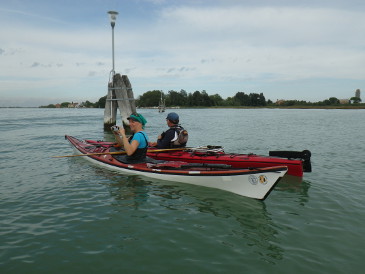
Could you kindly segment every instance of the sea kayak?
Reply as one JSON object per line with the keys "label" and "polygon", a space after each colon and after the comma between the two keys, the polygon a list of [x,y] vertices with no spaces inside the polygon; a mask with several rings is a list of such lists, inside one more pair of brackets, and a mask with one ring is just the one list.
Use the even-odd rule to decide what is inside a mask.
{"label": "sea kayak", "polygon": [[224,164],[230,165],[236,168],[256,168],[280,166],[287,166],[288,170],[287,175],[302,177],[304,172],[311,172],[311,164],[310,159],[311,155],[310,151],[306,150],[300,152],[294,151],[270,151],[268,156],[262,156],[251,153],[249,154],[225,153],[221,147],[215,147],[207,146],[209,147],[192,148],[181,150],[164,151],[149,149],[147,155],[155,159],[170,161],[185,161],[191,163],[201,163]]}
{"label": "sea kayak", "polygon": [[[184,161],[190,163],[225,164],[230,165],[235,168],[256,168],[280,166],[287,166],[288,170],[287,175],[303,177],[303,172],[311,172],[311,153],[309,150],[297,151],[270,151],[268,156],[257,155],[252,153],[248,154],[226,153],[222,147],[214,146],[205,146],[207,147],[189,148],[174,150],[162,150],[153,148],[149,148],[147,154],[150,157],[158,160],[173,161]],[[85,141],[91,144],[98,144],[106,147],[115,145],[115,143],[109,142],[90,140]]]}
{"label": "sea kayak", "polygon": [[86,140],[80,140],[74,137],[66,135],[65,139],[69,141],[77,154],[97,165],[124,173],[124,174],[139,175],[154,179],[171,181],[218,189],[234,193],[243,196],[263,200],[267,197],[278,182],[287,173],[287,166],[257,168],[234,168],[227,164],[191,163],[184,161],[166,161],[156,160],[148,157],[147,161],[143,163],[132,164],[123,162],[121,156],[125,153],[112,146]]}

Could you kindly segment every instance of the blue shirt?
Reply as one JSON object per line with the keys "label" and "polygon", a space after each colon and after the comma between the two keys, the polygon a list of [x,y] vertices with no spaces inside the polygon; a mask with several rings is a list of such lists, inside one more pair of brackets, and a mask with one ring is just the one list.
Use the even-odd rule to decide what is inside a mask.
{"label": "blue shirt", "polygon": [[[131,139],[131,143],[134,140],[138,141],[139,145],[138,144],[138,148],[146,148],[148,145],[148,137],[144,131],[140,131],[140,132],[134,134],[133,138]],[[147,143],[146,141],[147,139]]]}

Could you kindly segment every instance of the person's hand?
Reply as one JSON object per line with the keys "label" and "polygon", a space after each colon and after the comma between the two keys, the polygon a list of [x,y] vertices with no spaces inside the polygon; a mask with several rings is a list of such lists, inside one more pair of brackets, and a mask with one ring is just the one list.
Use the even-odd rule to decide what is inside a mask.
{"label": "person's hand", "polygon": [[157,144],[157,142],[149,142],[149,146],[151,147],[155,147]]}
{"label": "person's hand", "polygon": [[124,127],[120,127],[119,129],[119,133],[124,139],[125,137],[125,131]]}

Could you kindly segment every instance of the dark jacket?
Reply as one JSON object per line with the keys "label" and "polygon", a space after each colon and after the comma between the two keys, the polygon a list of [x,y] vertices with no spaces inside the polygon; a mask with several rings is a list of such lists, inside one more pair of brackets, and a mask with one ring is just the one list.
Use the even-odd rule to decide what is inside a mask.
{"label": "dark jacket", "polygon": [[184,130],[184,128],[179,125],[176,126],[172,127],[171,127],[166,131],[161,134],[161,139],[157,140],[157,144],[156,147],[160,149],[164,149],[181,147],[185,147],[186,145],[186,143],[182,144],[178,144],[180,143],[176,142],[176,138],[178,137],[180,131]]}

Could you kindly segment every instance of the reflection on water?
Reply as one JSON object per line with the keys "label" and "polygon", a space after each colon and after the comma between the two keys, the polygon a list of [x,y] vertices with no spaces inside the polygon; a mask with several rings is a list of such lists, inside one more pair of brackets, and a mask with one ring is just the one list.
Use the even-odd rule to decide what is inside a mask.
{"label": "reflection on water", "polygon": [[[303,205],[308,202],[308,197],[309,199],[308,192],[311,184],[308,180],[304,180],[300,177],[286,175],[281,179],[279,183],[275,186],[274,191],[279,191],[289,193],[294,199],[297,198],[299,199],[299,205]],[[292,195],[295,194],[295,196]]]}
{"label": "reflection on water", "polygon": [[[149,207],[158,207],[155,211],[163,209],[171,211],[166,218],[171,218],[180,212],[192,212],[201,216],[197,219],[214,216],[216,220],[213,225],[219,230],[219,242],[222,249],[231,249],[241,253],[254,252],[265,261],[272,263],[283,258],[283,251],[281,247],[275,244],[275,235],[278,233],[267,212],[265,204],[263,202],[222,191],[170,182],[154,180],[150,180],[136,176],[129,176],[125,177],[121,177],[115,182],[107,186],[111,195],[115,200],[112,206],[131,207],[138,210],[141,205]],[[173,219],[170,225],[174,226]],[[164,219],[160,222],[165,222],[168,220]],[[205,237],[201,235],[198,237]]]}
{"label": "reflection on water", "polygon": [[118,176],[114,180],[116,181],[111,183],[106,184],[110,193],[115,200],[115,203],[113,203],[113,206],[117,206],[130,207],[134,209],[137,209],[148,200],[149,196],[150,196],[148,187],[149,183],[137,176],[123,176],[122,178]]}
{"label": "reflection on water", "polygon": [[280,180],[279,184],[291,184],[295,186],[299,186],[303,180],[303,178],[302,177],[287,175],[286,175]]}
{"label": "reflection on water", "polygon": [[[282,224],[275,223],[268,212],[264,202],[244,197],[223,191],[207,188],[131,175],[127,176],[92,165],[87,161],[76,159],[71,159],[70,164],[82,165],[81,169],[87,168],[89,172],[93,171],[95,176],[101,176],[107,178],[102,183],[108,190],[112,199],[111,204],[117,212],[121,212],[125,216],[130,216],[148,218],[152,215],[157,214],[156,222],[168,223],[172,226],[177,226],[176,219],[183,219],[182,215],[188,213],[198,216],[190,220],[199,223],[199,219],[216,218],[211,223],[210,233],[206,235],[201,235],[199,230],[191,231],[193,237],[199,237],[203,241],[212,241],[203,237],[211,237],[215,229],[218,243],[223,252],[229,251],[235,253],[239,253],[243,256],[248,253],[254,253],[265,262],[275,264],[284,257],[284,251],[277,236]],[[291,202],[295,201],[302,205],[308,201],[308,190],[311,184],[297,177],[286,176],[275,186],[275,191],[287,193],[292,197]],[[144,236],[130,233],[136,241]],[[157,215],[160,211],[164,212],[161,216]],[[75,169],[80,170],[80,166],[76,166]],[[178,226],[177,229],[185,229]],[[132,208],[133,212],[129,212]]]}

